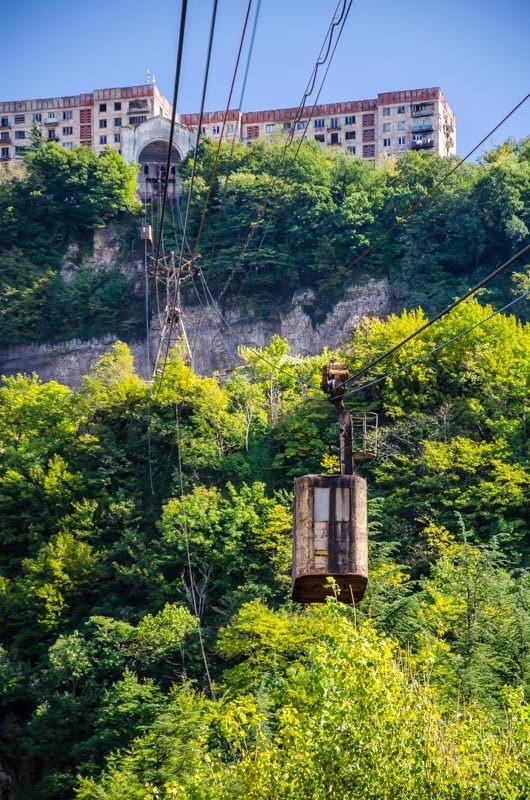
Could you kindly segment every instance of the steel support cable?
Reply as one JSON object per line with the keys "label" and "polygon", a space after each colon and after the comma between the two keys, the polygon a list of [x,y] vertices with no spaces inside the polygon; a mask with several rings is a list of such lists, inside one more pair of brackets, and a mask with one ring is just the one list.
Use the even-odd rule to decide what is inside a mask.
{"label": "steel support cable", "polygon": [[180,85],[182,61],[185,32],[187,13],[188,0],[182,0],[177,50],[172,109],[169,140],[163,191],[162,203],[160,215],[160,225],[155,256],[155,262],[154,269],[156,274],[162,241],[162,230],[167,198],[167,193],[171,163],[171,158],[176,120],[176,112]]}
{"label": "steel support cable", "polygon": [[[297,148],[294,156],[293,163],[297,159],[303,142],[306,138],[309,127],[309,123],[313,117],[330,68],[345,25],[347,20],[347,15],[344,18],[332,52],[320,85],[318,92],[312,105],[307,124],[301,136],[297,141]],[[258,254],[262,248],[270,229],[271,221],[270,219],[267,224],[255,253]],[[240,282],[239,289],[236,298],[240,296],[243,287],[251,271],[251,266],[249,266],[245,274]]]}
{"label": "steel support cable", "polygon": [[502,307],[494,311],[490,315],[441,343],[426,353],[424,353],[396,369],[362,385],[352,388],[345,392],[344,397],[358,393],[367,389],[401,373],[417,363],[428,358],[456,341],[457,341],[484,324],[499,314],[504,312],[517,303],[528,297],[530,291],[526,291]]}
{"label": "steel support cable", "polygon": [[[217,213],[212,245],[210,256],[210,261],[212,261],[215,253],[218,229],[227,195],[228,182],[232,167],[236,141],[238,136],[238,126],[236,123],[232,140],[222,194],[221,201]],[[261,5],[261,0],[258,0],[257,4],[246,62],[246,66],[237,108],[241,112],[245,95],[249,72],[254,46]]]}
{"label": "steel support cable", "polygon": [[459,305],[486,285],[505,270],[530,251],[530,244],[524,247],[505,262],[468,290],[460,297],[418,328],[395,345],[357,371],[341,384],[346,385],[364,375],[373,368],[430,327],[439,320],[448,314]]}
{"label": "steel support cable", "polygon": [[205,198],[193,249],[193,254],[197,253],[200,240],[214,183],[216,178],[222,143],[236,81],[251,11],[253,0],[248,0],[247,8],[245,16],[239,44],[230,86],[219,139],[209,182]]}
{"label": "steel support cable", "polygon": [[[189,214],[196,172],[202,123],[204,115],[204,108],[207,88],[208,84],[212,50],[217,14],[218,4],[218,0],[213,0],[212,13],[211,17],[202,90],[198,129],[192,165],[192,169],[183,226],[182,239],[178,265],[179,273],[182,268],[189,218]],[[171,342],[171,337],[174,325],[174,317],[171,318],[167,346],[165,352],[159,381],[157,385],[155,393],[159,390],[162,384]]]}
{"label": "steel support cable", "polygon": [[[322,51],[326,48],[326,60],[329,56],[335,27],[341,25],[341,29],[337,38],[337,43],[340,38],[343,28],[352,6],[353,0],[343,0],[343,7],[339,19],[335,21],[336,11],[327,33],[319,56],[311,74],[306,90],[298,107],[291,130],[285,144],[269,186],[265,194],[255,219],[251,224],[241,251],[217,299],[219,301],[223,298],[247,251],[255,231],[263,218],[270,198],[275,188],[279,173],[286,157],[288,149],[292,143],[297,126],[303,116],[306,102],[314,87],[319,67],[324,65],[325,60],[321,60]],[[307,123],[309,123],[314,112],[315,106],[314,104]],[[332,49],[334,54],[336,46]]]}
{"label": "steel support cable", "polygon": [[370,245],[353,260],[342,268],[337,275],[329,279],[318,291],[324,291],[330,287],[336,285],[349,270],[356,266],[396,229],[418,210],[423,207],[453,173],[477,151],[530,97],[530,92],[518,102],[470,151],[456,162],[446,174],[441,177],[427,193],[406,210],[403,215],[397,218],[391,226],[376,238],[374,242]]}

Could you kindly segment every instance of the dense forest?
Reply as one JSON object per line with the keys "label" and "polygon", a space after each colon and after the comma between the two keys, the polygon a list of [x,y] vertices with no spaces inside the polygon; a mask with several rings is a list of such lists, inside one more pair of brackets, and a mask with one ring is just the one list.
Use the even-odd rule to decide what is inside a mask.
{"label": "dense forest", "polygon": [[[321,800],[335,796],[377,800],[524,800],[530,795],[530,541],[529,391],[530,329],[520,302],[518,316],[494,312],[499,303],[529,289],[524,262],[479,297],[467,301],[373,369],[366,383],[347,393],[348,408],[377,411],[381,422],[378,458],[361,469],[369,484],[370,578],[366,597],[354,608],[336,602],[331,585],[328,603],[308,608],[290,601],[292,478],[338,469],[337,413],[319,389],[321,366],[335,356],[355,371],[402,339],[476,276],[491,269],[529,236],[530,149],[528,142],[501,147],[478,164],[462,167],[431,202],[376,249],[357,274],[387,275],[393,288],[397,311],[385,320],[365,319],[340,352],[302,358],[277,336],[262,350],[240,347],[241,366],[225,376],[199,377],[175,348],[152,386],[136,376],[128,344],[119,343],[96,363],[77,391],[30,376],[4,377],[0,387],[0,797],[10,800]],[[376,167],[308,145],[286,164],[279,187],[274,176],[278,148],[257,146],[223,153],[202,240],[204,271],[217,295],[237,264],[236,247],[272,178],[275,182],[263,230],[232,278],[228,302],[280,302],[297,288],[318,289],[324,306],[339,289],[332,277],[448,168],[448,161],[414,153]],[[91,230],[112,221],[130,232],[139,216],[134,170],[110,151],[98,159],[87,150],[66,151],[37,141],[24,168],[0,181],[0,330],[3,341],[28,341],[108,329],[130,335],[141,306],[119,270],[96,271],[90,261]],[[191,222],[196,231],[214,151],[203,144]],[[70,283],[61,281],[60,260],[73,240],[86,248],[87,260]],[[179,233],[169,214],[166,244]],[[229,166],[225,210],[219,212]],[[183,164],[185,191],[191,165]]]}
{"label": "dense forest", "polygon": [[[530,223],[530,141],[509,142],[485,155],[480,163],[461,165],[428,202],[381,242],[379,237],[425,195],[453,166],[456,160],[415,152],[377,164],[321,148],[317,142],[284,152],[283,144],[222,147],[211,188],[210,179],[216,158],[216,144],[208,140],[201,143],[190,213],[189,243],[193,247],[202,226],[197,252],[213,296],[266,313],[267,306],[288,303],[296,290],[314,290],[318,297],[306,307],[315,319],[329,310],[347,285],[373,277],[388,278],[394,311],[421,305],[429,315],[512,254],[528,234]],[[141,335],[143,320],[143,302],[123,273],[142,250],[138,235],[143,211],[135,193],[135,168],[110,149],[99,158],[85,147],[71,151],[36,140],[19,172],[0,172],[0,341],[12,343],[87,338],[111,332],[130,342]],[[93,229],[112,222],[120,230],[121,256],[114,268],[98,269],[90,255]],[[192,165],[190,156],[182,163],[182,210],[172,205],[164,226],[165,245],[179,251],[179,221],[184,215]],[[61,264],[72,241],[81,247],[80,263],[69,281],[62,280]],[[492,289],[492,298],[499,302],[510,297],[510,281],[500,279]],[[348,265],[376,241],[375,249],[352,269]],[[155,228],[160,211],[157,202],[146,211]],[[206,197],[209,204],[203,227],[200,221]],[[252,225],[265,200],[263,219]],[[251,229],[252,234],[243,253],[241,249]]]}

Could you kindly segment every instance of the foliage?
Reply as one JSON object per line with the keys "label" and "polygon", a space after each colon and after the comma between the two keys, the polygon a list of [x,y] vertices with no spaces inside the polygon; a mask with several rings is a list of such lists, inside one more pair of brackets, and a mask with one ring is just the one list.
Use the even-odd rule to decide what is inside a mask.
{"label": "foliage", "polygon": [[[376,410],[381,421],[378,460],[362,468],[370,486],[370,581],[365,599],[353,610],[335,604],[301,610],[290,601],[291,485],[294,475],[337,470],[337,417],[318,387],[320,367],[331,358],[345,359],[354,371],[403,338],[426,319],[421,308],[363,322],[340,352],[300,358],[277,336],[261,349],[241,347],[241,367],[226,378],[197,376],[177,351],[170,353],[164,374],[150,387],[134,373],[131,349],[119,342],[94,365],[77,391],[27,375],[4,378],[0,387],[0,769],[13,798],[105,800],[271,798],[297,800],[341,796],[383,799],[522,800],[530,794],[529,754],[530,637],[528,407],[530,328],[520,322],[472,299],[381,363],[345,395],[348,408]],[[283,210],[274,224],[287,249],[282,269],[289,285],[308,232],[319,231],[321,246],[338,253],[367,245],[374,231],[432,185],[442,166],[416,155],[379,168],[306,147],[281,183]],[[499,257],[519,239],[526,206],[527,149],[506,147],[465,172],[448,190],[432,222],[444,247],[425,242],[434,281],[448,290],[483,258]],[[22,239],[4,257],[6,296],[23,317],[26,290],[33,305],[32,337],[42,330],[41,297],[53,308],[57,272],[51,260],[34,269],[33,252]],[[273,171],[279,148],[237,148],[229,193],[235,213],[218,224],[243,228],[246,192],[257,205]],[[68,230],[81,230],[79,187],[95,175],[92,157],[77,155],[72,163],[36,142],[34,172],[71,189]],[[87,331],[101,301],[114,325],[109,284],[81,275],[63,287]],[[462,207],[465,188],[480,193],[481,247],[475,244],[476,209]],[[451,278],[443,250],[446,245],[464,259]],[[330,278],[307,259],[308,286]],[[258,298],[274,286],[264,274],[255,283]],[[467,235],[450,220],[457,205]],[[411,280],[405,249],[400,280]],[[15,320],[7,314],[1,320],[16,337]],[[221,252],[228,259],[229,235],[223,232]],[[308,191],[296,205],[298,180]],[[340,227],[328,223],[340,205]],[[212,155],[205,145],[200,170]],[[115,307],[126,302],[118,286]],[[86,218],[98,225],[96,206]],[[50,233],[66,243],[65,230]]]}
{"label": "foliage", "polygon": [[68,283],[59,273],[68,245],[76,245],[86,252],[94,230],[115,220],[124,226],[140,206],[136,196],[136,171],[134,166],[126,164],[116,151],[107,149],[98,157],[88,148],[82,147],[66,150],[58,145],[36,141],[25,155],[25,167],[0,181],[0,340],[11,343],[29,342],[76,336],[86,338],[111,331],[124,335],[138,330],[138,313],[133,292],[121,269],[97,270],[89,263],[83,263]]}

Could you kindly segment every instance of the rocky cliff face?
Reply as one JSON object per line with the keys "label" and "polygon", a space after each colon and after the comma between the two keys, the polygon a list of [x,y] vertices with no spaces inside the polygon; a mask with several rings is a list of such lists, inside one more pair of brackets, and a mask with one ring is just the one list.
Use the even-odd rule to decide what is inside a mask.
{"label": "rocky cliff face", "polygon": [[[237,307],[230,307],[223,310],[216,306],[205,308],[194,306],[185,307],[184,316],[190,346],[194,354],[194,366],[199,374],[225,371],[239,364],[237,350],[240,345],[263,347],[274,333],[289,341],[292,353],[307,355],[318,353],[325,347],[334,348],[346,341],[363,316],[383,316],[389,311],[390,301],[387,281],[369,281],[349,288],[321,323],[314,324],[305,308],[319,299],[307,292],[296,294],[289,307],[282,309],[267,309],[263,315],[256,313],[250,316]],[[19,345],[0,348],[0,374],[36,373],[44,380],[56,380],[71,387],[79,387],[82,377],[96,360],[112,346],[117,337],[107,336],[89,341],[72,340],[59,344]],[[130,342],[138,374],[148,378],[148,354],[146,342]],[[150,337],[149,356],[152,364],[156,350],[159,327],[155,319]]]}

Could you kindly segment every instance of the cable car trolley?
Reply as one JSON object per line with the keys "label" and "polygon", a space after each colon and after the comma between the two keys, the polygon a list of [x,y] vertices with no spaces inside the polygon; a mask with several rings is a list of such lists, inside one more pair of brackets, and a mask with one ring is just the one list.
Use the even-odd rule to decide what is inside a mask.
{"label": "cable car trolley", "polygon": [[372,412],[352,414],[344,408],[344,394],[349,372],[344,365],[333,363],[322,369],[322,388],[338,411],[340,435],[340,475],[308,475],[294,479],[293,556],[292,595],[295,601],[304,603],[323,602],[331,593],[328,578],[333,578],[339,601],[352,604],[361,600],[367,587],[368,575],[367,484],[365,479],[355,473],[355,464],[370,461],[376,457],[378,424],[377,415]]}

